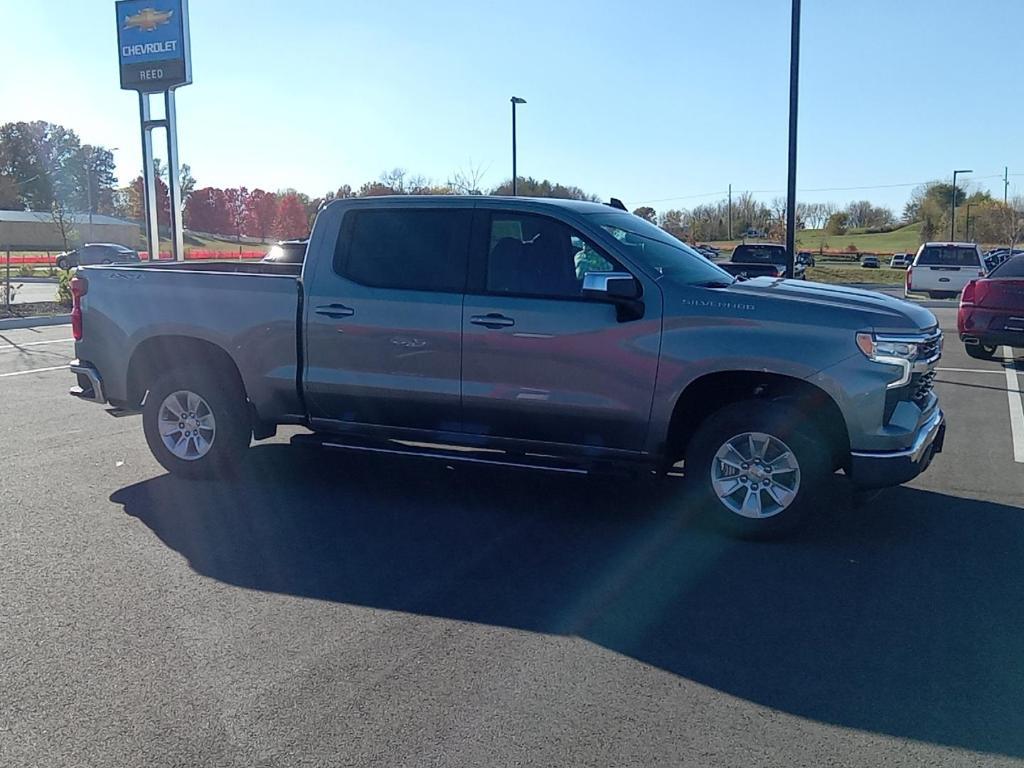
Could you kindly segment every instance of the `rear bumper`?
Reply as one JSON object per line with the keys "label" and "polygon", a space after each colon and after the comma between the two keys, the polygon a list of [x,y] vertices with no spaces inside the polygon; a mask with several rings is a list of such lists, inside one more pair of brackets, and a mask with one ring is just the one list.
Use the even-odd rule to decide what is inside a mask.
{"label": "rear bumper", "polygon": [[966,345],[973,345],[996,346],[1003,345],[1013,347],[1024,347],[1024,332],[1018,332],[1002,330],[1002,331],[986,331],[977,332],[968,332],[959,334],[960,340]]}
{"label": "rear bumper", "polygon": [[851,452],[850,472],[853,483],[860,488],[880,488],[898,485],[913,479],[927,469],[934,455],[942,451],[946,426],[944,415],[941,410],[936,409],[935,413],[918,431],[913,442],[909,448],[897,451],[875,452]]}
{"label": "rear bumper", "polygon": [[77,377],[77,385],[70,388],[69,394],[80,399],[103,405],[107,402],[102,379],[97,369],[91,364],[75,359],[69,365],[70,372]]}

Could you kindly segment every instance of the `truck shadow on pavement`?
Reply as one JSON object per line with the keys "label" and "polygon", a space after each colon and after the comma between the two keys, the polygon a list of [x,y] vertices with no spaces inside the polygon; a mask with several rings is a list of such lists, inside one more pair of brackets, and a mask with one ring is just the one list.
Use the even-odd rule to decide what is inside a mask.
{"label": "truck shadow on pavement", "polygon": [[838,493],[822,499],[822,512],[799,536],[784,542],[759,544],[728,540],[674,510],[685,504],[678,492],[640,483],[581,479],[493,470],[449,469],[438,463],[329,454],[274,444],[255,447],[244,474],[233,483],[190,483],[165,475],[122,489],[110,497],[206,576],[246,588],[533,631],[574,635],[656,667],[773,709],[840,726],[986,752],[1024,757],[1024,510],[909,488],[887,490],[864,508],[851,509]]}

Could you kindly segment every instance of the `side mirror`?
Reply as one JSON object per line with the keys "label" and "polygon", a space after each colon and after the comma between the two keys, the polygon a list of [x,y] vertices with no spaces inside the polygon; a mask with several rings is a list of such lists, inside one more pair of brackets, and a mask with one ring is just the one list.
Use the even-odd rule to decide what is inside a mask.
{"label": "side mirror", "polygon": [[617,299],[639,299],[640,291],[639,285],[630,273],[618,272],[589,272],[584,274],[582,290],[583,295],[588,298],[613,301]]}
{"label": "side mirror", "polygon": [[624,272],[596,272],[583,274],[582,297],[615,304],[618,322],[623,322],[640,319],[644,316],[644,304],[641,298],[641,286],[633,276]]}

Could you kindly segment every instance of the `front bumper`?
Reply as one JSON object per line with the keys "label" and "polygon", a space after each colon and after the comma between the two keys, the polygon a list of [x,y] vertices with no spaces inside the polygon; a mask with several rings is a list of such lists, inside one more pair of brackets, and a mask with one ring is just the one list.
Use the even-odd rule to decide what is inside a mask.
{"label": "front bumper", "polygon": [[860,488],[880,488],[898,485],[911,480],[926,470],[935,454],[942,452],[946,427],[944,415],[940,409],[936,408],[935,413],[919,429],[911,446],[905,450],[877,452],[851,452],[850,472],[853,483]]}
{"label": "front bumper", "polygon": [[103,405],[107,402],[101,376],[96,368],[91,364],[76,359],[71,362],[69,366],[70,371],[77,377],[77,385],[70,388],[69,394],[80,399]]}

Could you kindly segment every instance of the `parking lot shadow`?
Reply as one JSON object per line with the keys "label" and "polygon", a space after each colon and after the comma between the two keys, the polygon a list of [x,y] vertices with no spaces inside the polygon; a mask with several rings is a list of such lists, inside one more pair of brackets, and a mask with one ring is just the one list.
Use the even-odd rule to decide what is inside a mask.
{"label": "parking lot shadow", "polygon": [[791,714],[846,727],[992,753],[1024,757],[1024,510],[904,487],[884,492],[864,508],[852,509],[837,496],[822,499],[821,513],[802,534],[786,542],[758,544],[727,540],[676,511],[687,504],[678,492],[631,482],[601,481],[494,470],[453,470],[438,463],[329,454],[277,445],[256,446],[244,475],[233,483],[188,483],[165,475],[119,490],[111,498],[206,576],[246,588],[548,633],[570,634],[721,691]]}

